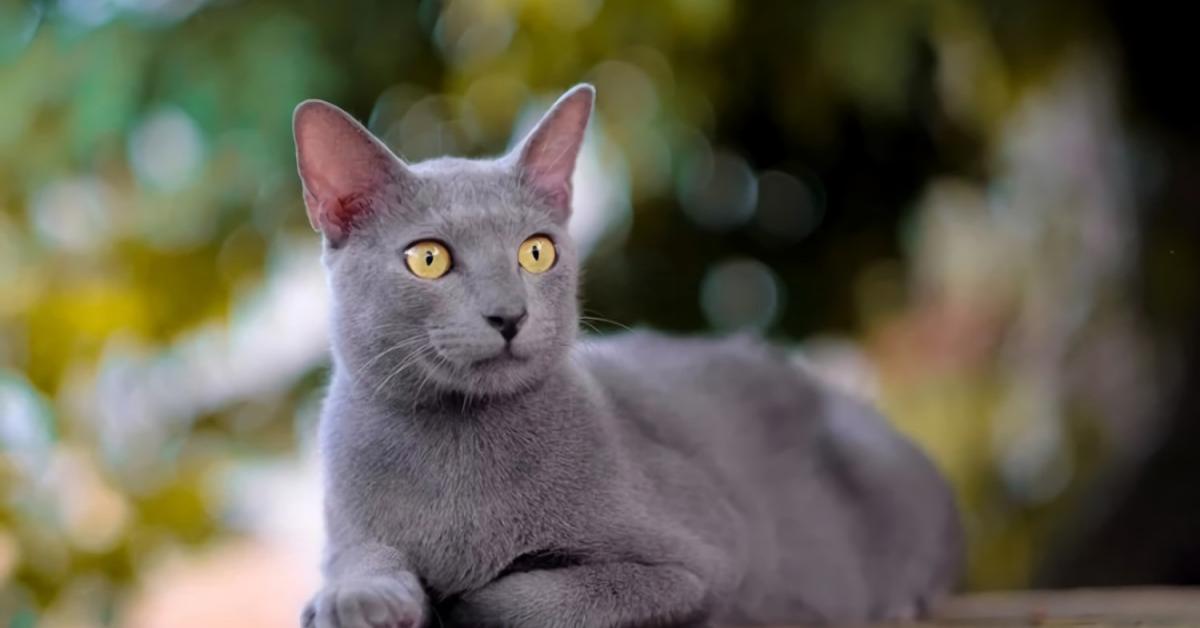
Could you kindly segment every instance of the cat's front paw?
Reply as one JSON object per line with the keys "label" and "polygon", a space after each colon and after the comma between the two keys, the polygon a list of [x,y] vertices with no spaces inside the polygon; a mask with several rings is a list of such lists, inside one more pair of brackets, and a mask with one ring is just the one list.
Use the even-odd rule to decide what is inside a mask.
{"label": "cat's front paw", "polygon": [[302,614],[302,628],[417,628],[422,625],[424,614],[423,596],[418,585],[389,577],[375,577],[328,583],[309,603]]}

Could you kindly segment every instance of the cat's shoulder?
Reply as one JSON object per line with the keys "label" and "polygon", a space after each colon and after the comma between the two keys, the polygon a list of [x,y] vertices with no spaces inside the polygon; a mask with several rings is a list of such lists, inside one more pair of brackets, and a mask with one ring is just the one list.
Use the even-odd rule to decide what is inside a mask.
{"label": "cat's shoulder", "polygon": [[779,350],[760,337],[749,333],[742,333],[720,336],[681,335],[639,328],[616,334],[586,337],[580,344],[585,353],[609,357],[624,355],[633,355],[641,357],[659,356],[663,358],[690,359],[703,356],[713,359],[748,358],[753,359],[776,359],[780,357]]}
{"label": "cat's shoulder", "polygon": [[673,379],[680,378],[698,382],[726,382],[750,379],[760,382],[784,379],[794,383],[797,377],[805,377],[788,351],[754,335],[745,333],[716,337],[674,335],[638,328],[624,333],[587,339],[579,345],[578,356],[594,373],[618,372],[638,376]]}

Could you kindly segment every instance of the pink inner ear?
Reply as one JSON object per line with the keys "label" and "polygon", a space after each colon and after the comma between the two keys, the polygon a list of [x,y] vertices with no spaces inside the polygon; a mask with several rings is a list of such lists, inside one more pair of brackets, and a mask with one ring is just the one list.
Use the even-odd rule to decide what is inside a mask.
{"label": "pink inner ear", "polygon": [[543,118],[522,144],[519,161],[523,181],[542,195],[551,206],[561,211],[564,219],[569,214],[572,190],[571,181],[594,101],[594,89],[589,85],[581,85],[571,90],[559,100]]}
{"label": "pink inner ear", "polygon": [[306,207],[313,227],[323,232],[331,241],[338,242],[345,238],[356,219],[371,206],[372,197],[403,174],[403,165],[386,147],[350,116],[332,105],[319,101],[307,101],[299,106],[294,115],[294,128],[299,172],[304,185]]}

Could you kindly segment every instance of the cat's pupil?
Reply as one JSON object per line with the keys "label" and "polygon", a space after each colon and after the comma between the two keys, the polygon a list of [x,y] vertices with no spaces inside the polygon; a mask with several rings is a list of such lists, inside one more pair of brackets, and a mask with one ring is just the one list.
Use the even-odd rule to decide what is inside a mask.
{"label": "cat's pupil", "polygon": [[540,259],[540,246],[534,245],[531,249],[531,253],[534,260],[536,261]]}
{"label": "cat's pupil", "polygon": [[425,261],[427,266],[431,266],[434,258],[433,252],[428,250],[426,254]]}

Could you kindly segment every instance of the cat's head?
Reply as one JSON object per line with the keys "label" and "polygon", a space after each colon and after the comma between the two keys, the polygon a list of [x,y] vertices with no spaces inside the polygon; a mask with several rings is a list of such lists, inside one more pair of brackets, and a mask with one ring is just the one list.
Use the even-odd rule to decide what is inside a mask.
{"label": "cat's head", "polygon": [[594,89],[582,84],[567,92],[510,154],[489,161],[448,157],[407,165],[347,113],[325,102],[307,101],[298,106],[293,117],[298,163],[309,219],[325,238],[324,258],[334,299],[333,347],[340,366],[364,390],[381,397],[408,397],[447,391],[474,396],[502,395],[530,386],[561,365],[577,331],[577,255],[566,229],[571,210],[571,178],[593,105]]}

